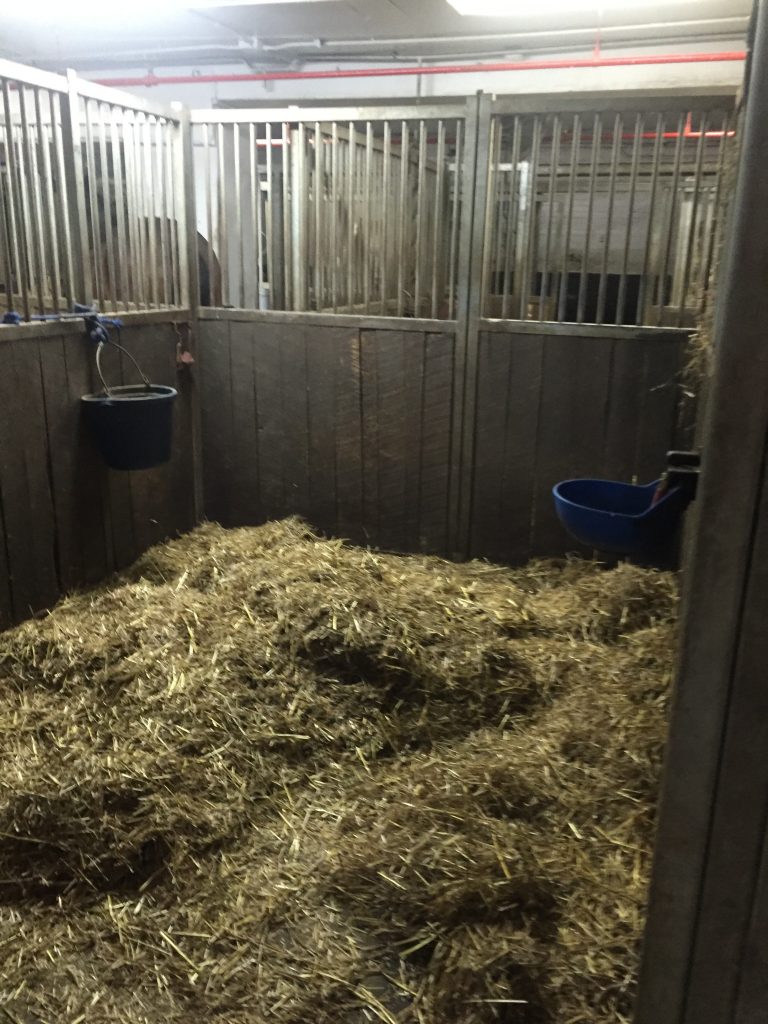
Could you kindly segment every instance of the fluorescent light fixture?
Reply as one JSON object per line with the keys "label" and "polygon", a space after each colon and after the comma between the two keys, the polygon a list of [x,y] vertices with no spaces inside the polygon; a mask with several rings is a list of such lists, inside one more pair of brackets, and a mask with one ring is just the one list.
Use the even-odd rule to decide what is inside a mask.
{"label": "fluorescent light fixture", "polygon": [[[117,20],[113,13],[125,21],[133,21],[135,14],[145,15],[149,13],[159,16],[193,10],[269,5],[288,3],[308,2],[308,0],[132,0],[123,8],[122,4],[113,4],[106,0],[25,0],[20,4],[14,0],[0,0],[0,14],[12,14],[18,16],[52,17],[60,20],[92,15],[107,20]],[[328,2],[328,0],[309,0],[309,2]]]}
{"label": "fluorescent light fixture", "polygon": [[[640,9],[644,7],[658,7],[658,0],[447,0],[463,16],[517,17],[544,14],[594,14],[606,11]],[[676,0],[676,3],[696,3],[700,0]]]}

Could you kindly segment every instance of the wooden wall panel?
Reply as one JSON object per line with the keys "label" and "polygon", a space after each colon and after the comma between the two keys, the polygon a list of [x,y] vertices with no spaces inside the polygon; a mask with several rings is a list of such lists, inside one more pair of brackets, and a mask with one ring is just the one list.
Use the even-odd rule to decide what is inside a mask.
{"label": "wooden wall panel", "polygon": [[[106,468],[86,431],[80,413],[80,395],[96,390],[93,346],[67,324],[59,333],[10,330],[5,338],[0,330],[0,628],[50,606],[64,593],[95,582],[130,563],[149,545],[189,529],[194,523],[194,461],[191,437],[192,412],[189,370],[176,371],[177,333],[172,324],[126,326],[121,337],[154,382],[178,386],[180,393],[175,410],[174,456],[168,465],[138,473],[119,473]],[[136,372],[123,356],[109,350],[103,363],[109,383],[135,382]]]}
{"label": "wooden wall panel", "polygon": [[[301,323],[282,321],[253,323],[233,320],[200,322],[207,371],[203,379],[203,458],[207,515],[228,525],[255,523],[290,514],[302,515],[321,532],[392,550],[446,552],[453,383],[454,336],[445,332]],[[228,394],[232,424],[222,428],[220,394]],[[233,462],[224,447],[239,446],[239,457]],[[257,422],[257,446],[248,448]],[[243,370],[252,364],[252,377]]]}
{"label": "wooden wall panel", "polygon": [[647,483],[663,470],[666,452],[680,443],[678,425],[686,342],[684,334],[645,333],[637,338],[611,338],[602,332],[592,337],[584,333],[516,333],[511,327],[509,333],[497,330],[480,333],[478,383],[470,554],[518,564],[533,556],[556,556],[579,549],[558,523],[550,491],[557,482],[570,477],[591,476]]}

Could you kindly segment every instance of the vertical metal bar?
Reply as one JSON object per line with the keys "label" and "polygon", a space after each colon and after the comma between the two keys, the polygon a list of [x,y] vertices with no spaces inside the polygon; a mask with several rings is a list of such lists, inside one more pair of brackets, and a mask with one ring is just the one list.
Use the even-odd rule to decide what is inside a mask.
{"label": "vertical metal bar", "polygon": [[38,312],[42,314],[46,312],[45,301],[42,230],[41,215],[41,198],[39,192],[39,176],[35,158],[35,148],[32,138],[32,128],[27,107],[26,87],[20,82],[18,87],[21,141],[19,155],[21,191],[29,244],[28,251],[30,270],[30,282],[36,291]]}
{"label": "vertical metal bar", "polygon": [[136,208],[136,186],[134,165],[133,115],[130,111],[122,110],[122,132],[125,179],[126,238],[129,258],[130,274],[130,291],[123,297],[126,308],[131,305],[138,306],[140,302],[141,288],[141,280],[139,264],[138,231],[138,212]]}
{"label": "vertical metal bar", "polygon": [[373,149],[373,128],[372,123],[369,119],[366,123],[366,142],[363,200],[364,212],[363,263],[363,297],[364,313],[369,314],[370,308],[371,267],[370,258],[372,245],[371,230],[371,205],[372,201],[371,184],[373,169],[372,153]]}
{"label": "vertical metal bar", "polygon": [[307,213],[308,199],[305,170],[306,160],[304,123],[299,123],[297,128],[290,131],[290,143],[291,157],[290,164],[291,194],[290,216],[292,264],[292,308],[297,311],[305,310],[307,305],[305,292],[307,283]]}
{"label": "vertical metal bar", "polygon": [[214,267],[215,269],[214,242],[213,206],[213,195],[211,162],[212,156],[215,160],[215,152],[211,155],[212,127],[209,123],[202,124],[205,165],[204,164],[205,178],[206,230],[207,240],[207,258],[209,281],[209,301],[211,306],[215,306],[217,302],[223,303],[222,295],[216,295]]}
{"label": "vertical metal bar", "polygon": [[134,300],[138,308],[146,308],[148,303],[147,276],[147,243],[145,234],[146,226],[145,210],[146,206],[146,185],[143,179],[143,169],[140,121],[135,111],[126,111],[130,116],[130,132],[129,137],[131,145],[130,159],[131,163],[130,188],[132,194],[134,245],[134,270],[137,286]]}
{"label": "vertical metal bar", "polygon": [[[235,306],[241,308],[245,306],[244,295],[244,267],[243,248],[244,232],[242,228],[242,206],[241,183],[240,150],[240,125],[234,122],[232,129],[233,162],[234,182],[234,224],[237,235],[233,249],[236,261],[234,278],[235,300]],[[230,239],[226,238],[225,244],[230,245]]]}
{"label": "vertical metal bar", "polygon": [[99,176],[96,166],[92,109],[96,102],[86,99],[84,103],[86,138],[86,157],[91,235],[91,242],[94,264],[94,279],[95,297],[99,302],[103,302],[106,294],[103,277],[104,273],[104,261],[102,249],[102,235],[101,212],[99,208]]}
{"label": "vertical metal bar", "polygon": [[348,215],[347,224],[347,304],[350,313],[354,311],[354,302],[355,298],[353,280],[354,256],[353,250],[354,244],[355,214],[355,169],[356,129],[354,122],[349,121],[349,142],[347,172],[347,211]]}
{"label": "vertical metal bar", "polygon": [[249,123],[248,129],[251,193],[251,235],[253,239],[254,254],[255,288],[255,308],[260,310],[263,285],[262,245],[260,178],[260,167],[258,157],[258,145],[257,130],[254,123]]}
{"label": "vertical metal bar", "polygon": [[703,314],[706,307],[708,286],[719,234],[724,204],[722,194],[726,154],[729,143],[736,144],[729,133],[731,129],[731,116],[726,114],[723,118],[722,124],[723,132],[720,142],[716,173],[715,187],[713,199],[713,214],[707,242],[706,254],[702,264],[701,287],[701,297],[699,307],[699,315]]}
{"label": "vertical metal bar", "polygon": [[573,120],[573,129],[569,175],[568,196],[564,230],[561,263],[561,274],[558,301],[557,319],[560,323],[565,320],[568,287],[570,269],[569,260],[569,253],[573,220],[574,202],[578,174],[581,136],[581,115],[575,114]]}
{"label": "vertical metal bar", "polygon": [[[504,281],[504,259],[510,226],[511,196],[509,189],[514,175],[514,171],[504,169],[505,160],[504,153],[507,143],[508,130],[499,118],[498,125],[498,151],[494,161],[497,182],[494,192],[493,203],[489,210],[495,234],[495,242],[490,287],[484,292],[486,300],[491,294],[500,296],[502,309],[504,301],[503,291]],[[490,312],[495,317],[499,311],[497,306]]]}
{"label": "vertical metal bar", "polygon": [[540,155],[541,135],[541,120],[540,115],[534,115],[533,122],[532,153],[529,165],[529,179],[527,183],[527,202],[523,248],[523,264],[521,271],[519,306],[521,320],[528,320],[528,303],[530,296],[531,264],[535,250],[536,220],[537,182]]}
{"label": "vertical metal bar", "polygon": [[552,129],[552,143],[550,153],[550,177],[548,197],[548,215],[540,293],[539,314],[539,320],[544,321],[545,304],[548,298],[548,294],[553,223],[555,218],[554,209],[560,153],[560,143],[561,127],[560,118],[557,114],[553,116]]}
{"label": "vertical metal bar", "polygon": [[314,126],[314,183],[313,190],[315,231],[313,256],[314,300],[310,308],[317,310],[323,309],[323,273],[326,268],[326,260],[324,256],[323,212],[325,191],[324,170],[324,161],[325,149],[320,124],[317,120]]}
{"label": "vertical metal bar", "polygon": [[282,164],[282,206],[284,286],[284,308],[288,310],[292,309],[293,261],[297,256],[292,252],[291,241],[291,201],[290,186],[291,164],[294,157],[290,143],[289,124],[283,121],[281,128],[282,132],[281,144]]}
{"label": "vertical metal bar", "polygon": [[[513,137],[510,164],[508,212],[507,219],[503,261],[502,284],[502,303],[501,314],[503,319],[509,318],[511,294],[513,288],[512,277],[512,252],[517,236],[519,212],[519,197],[520,185],[518,172],[520,160],[522,129],[522,122],[520,116],[515,116],[513,124]],[[515,274],[518,268],[514,268]]]}
{"label": "vertical metal bar", "polygon": [[[11,309],[13,304],[13,286],[14,272],[12,252],[12,241],[6,213],[5,191],[0,198],[0,239],[2,239],[2,259],[0,259],[0,269],[2,273],[2,284],[5,294],[5,300],[4,309],[7,311]],[[5,151],[3,126],[0,126],[0,143]],[[4,186],[4,172],[0,170],[0,185]]]}
{"label": "vertical metal bar", "polygon": [[51,260],[51,272],[50,276],[52,307],[55,312],[61,310],[61,272],[59,256],[59,242],[57,228],[54,189],[53,167],[51,157],[51,150],[53,142],[53,117],[52,94],[46,91],[47,116],[50,121],[50,137],[46,124],[41,102],[41,89],[35,89],[36,118],[38,127],[39,160],[45,193],[45,212],[46,234],[45,244]]}
{"label": "vertical metal bar", "polygon": [[454,155],[454,188],[451,214],[449,279],[448,284],[448,316],[454,319],[457,315],[456,304],[456,283],[460,201],[463,181],[462,168],[463,155],[462,146],[463,120],[456,120],[456,141]]}
{"label": "vertical metal bar", "polygon": [[490,130],[490,158],[488,164],[488,180],[486,184],[486,205],[483,218],[485,236],[484,240],[481,282],[481,298],[480,309],[481,315],[492,315],[492,311],[487,307],[492,293],[491,274],[491,266],[495,235],[500,232],[499,223],[500,211],[499,182],[501,178],[500,163],[503,128],[501,118],[495,114],[491,119]]}
{"label": "vertical metal bar", "polygon": [[217,127],[217,154],[218,162],[216,182],[216,208],[217,212],[216,223],[217,233],[216,238],[221,270],[222,290],[222,305],[231,306],[231,292],[229,246],[228,222],[226,204],[226,139],[224,125],[220,124]]}
{"label": "vertical metal bar", "polygon": [[[117,295],[116,271],[114,245],[112,192],[110,184],[109,159],[107,146],[105,110],[109,110],[108,106],[99,104],[99,151],[101,170],[102,192],[102,198],[106,239],[107,275],[108,283],[107,294],[113,310],[117,311]],[[115,194],[115,209],[118,203],[118,195]]]}
{"label": "vertical metal bar", "polygon": [[585,317],[586,291],[594,206],[597,170],[601,145],[602,124],[600,114],[595,114],[593,121],[593,131],[590,170],[589,175],[589,192],[586,218],[584,247],[582,257],[577,305],[577,323],[583,323]]}
{"label": "vertical metal bar", "polygon": [[74,285],[79,302],[92,302],[92,278],[85,198],[81,132],[80,99],[77,88],[77,78],[73,71],[67,71],[68,86],[67,99],[62,112],[62,130],[64,158],[67,163],[67,179],[69,206],[72,222],[70,235],[72,244]]}
{"label": "vertical metal bar", "polygon": [[421,316],[421,289],[423,266],[424,262],[423,255],[424,227],[423,223],[424,211],[424,188],[426,169],[426,125],[423,119],[419,123],[419,131],[417,177],[416,210],[415,272],[414,279],[414,308],[413,312],[416,317]]}
{"label": "vertical metal bar", "polygon": [[688,294],[690,283],[691,268],[699,207],[705,138],[708,127],[708,115],[704,111],[701,120],[696,154],[689,230],[686,241],[683,265],[683,277],[680,301],[678,312],[678,325],[682,326],[687,303]]}
{"label": "vertical metal bar", "polygon": [[635,119],[632,157],[631,162],[630,183],[624,249],[617,301],[615,323],[619,325],[623,323],[624,310],[626,297],[627,276],[633,229],[634,212],[640,153],[644,130],[644,117],[639,113]]}
{"label": "vertical metal bar", "polygon": [[331,139],[332,153],[330,194],[331,206],[332,244],[331,297],[331,304],[333,312],[337,312],[338,306],[338,268],[339,264],[338,243],[338,214],[339,216],[337,189],[338,185],[339,160],[338,147],[338,123],[334,121],[331,127]]}
{"label": "vertical metal bar", "polygon": [[612,235],[616,182],[620,159],[621,141],[623,126],[621,115],[616,115],[613,128],[613,141],[611,155],[609,187],[605,234],[597,303],[596,322],[600,325],[604,320],[607,284],[607,273],[610,255],[610,247]]}
{"label": "vertical metal bar", "polygon": [[[158,117],[155,127],[156,178],[160,195],[160,207],[159,211],[160,223],[159,239],[160,243],[160,271],[162,278],[158,298],[166,308],[170,303],[170,296],[174,292],[171,260],[178,252],[178,241],[172,254],[169,248],[171,231],[169,229],[171,223],[176,220],[172,216],[171,202],[173,195],[173,189],[169,187],[170,154],[166,150],[166,137],[171,135],[171,124]],[[175,293],[178,301],[178,292]]]}
{"label": "vertical metal bar", "polygon": [[144,163],[145,182],[147,189],[146,201],[149,265],[149,276],[151,303],[156,308],[159,304],[157,241],[157,215],[156,198],[158,194],[154,173],[152,123],[149,116],[144,118],[143,129]]}
{"label": "vertical metal bar", "polygon": [[391,161],[391,126],[389,120],[385,120],[383,130],[383,146],[382,191],[383,196],[382,209],[382,234],[380,284],[381,314],[386,316],[388,299],[389,243],[390,237],[389,226],[391,205],[390,200],[391,183],[390,179]]}
{"label": "vertical metal bar", "polygon": [[440,241],[443,230],[443,201],[445,169],[446,130],[444,121],[441,117],[438,123],[438,130],[436,156],[436,175],[434,216],[432,250],[431,315],[433,319],[438,317],[440,297],[438,293],[440,276],[438,272],[440,255]]}
{"label": "vertical metal bar", "polygon": [[661,325],[664,313],[666,293],[666,281],[669,268],[674,230],[677,217],[679,180],[683,146],[686,115],[682,113],[678,120],[677,137],[670,194],[669,213],[666,219],[666,228],[664,232],[663,259],[658,285],[658,306],[656,319],[657,325]]}
{"label": "vertical metal bar", "polygon": [[651,174],[651,188],[643,253],[643,260],[638,295],[638,300],[635,321],[637,325],[644,325],[646,320],[645,305],[649,290],[647,286],[653,235],[653,227],[660,174],[660,160],[664,123],[663,115],[659,113],[656,119],[655,136]]}
{"label": "vertical metal bar", "polygon": [[75,300],[75,290],[73,278],[72,249],[70,234],[70,215],[68,185],[65,164],[62,134],[62,121],[61,102],[58,94],[50,93],[52,134],[56,172],[59,188],[58,201],[55,205],[56,214],[58,219],[59,258],[63,268],[63,292],[67,300],[66,307],[71,309]]}
{"label": "vertical metal bar", "polygon": [[397,247],[398,256],[397,261],[397,315],[402,317],[404,312],[404,284],[405,262],[405,228],[407,212],[407,194],[409,171],[409,129],[408,122],[402,120],[401,125],[400,172],[399,209]]}
{"label": "vertical metal bar", "polygon": [[169,259],[172,276],[172,290],[173,304],[190,308],[195,316],[200,301],[199,280],[200,259],[198,238],[194,163],[191,128],[188,112],[182,112],[178,124],[170,121],[166,122],[164,136],[167,169],[166,184],[167,207],[169,220]]}
{"label": "vertical metal bar", "polygon": [[[18,173],[17,154],[13,128],[13,119],[10,98],[10,85],[8,79],[3,79],[2,84],[6,147],[5,156],[7,167],[6,181],[9,198],[9,223],[14,276],[21,296],[23,314],[26,321],[30,318],[30,309],[27,279],[27,262],[25,234],[22,229],[21,202],[21,193]],[[9,283],[8,305],[10,309],[14,301],[14,287]]]}

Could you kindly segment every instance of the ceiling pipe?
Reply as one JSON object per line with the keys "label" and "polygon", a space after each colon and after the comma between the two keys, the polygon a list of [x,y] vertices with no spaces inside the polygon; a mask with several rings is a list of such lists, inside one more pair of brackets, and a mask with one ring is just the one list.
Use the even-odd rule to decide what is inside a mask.
{"label": "ceiling pipe", "polygon": [[148,75],[104,78],[96,80],[101,85],[123,88],[129,87],[192,84],[367,78],[525,71],[695,64],[744,61],[746,55],[744,51],[677,53],[633,56],[574,58],[465,64],[398,67],[388,67],[303,71],[278,71],[224,74]]}

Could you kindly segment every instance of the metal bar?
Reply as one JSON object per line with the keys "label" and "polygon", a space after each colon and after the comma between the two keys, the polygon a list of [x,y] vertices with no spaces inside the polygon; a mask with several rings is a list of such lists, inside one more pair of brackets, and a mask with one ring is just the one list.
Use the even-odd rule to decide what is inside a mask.
{"label": "metal bar", "polygon": [[58,200],[54,205],[58,226],[57,232],[59,249],[58,258],[62,267],[62,280],[63,296],[67,299],[66,308],[71,309],[75,301],[75,291],[73,279],[72,250],[70,235],[69,202],[61,125],[62,125],[61,98],[58,93],[48,93],[51,107],[51,126],[55,168],[59,187]]}
{"label": "metal bar", "polygon": [[159,119],[156,122],[155,141],[157,182],[160,192],[160,268],[162,276],[160,295],[165,306],[171,305],[171,298],[175,297],[179,302],[179,292],[174,286],[173,268],[176,264],[180,248],[179,240],[174,238],[173,224],[177,221],[174,215],[174,194],[172,170],[172,152],[166,143],[170,140],[171,124]]}
{"label": "metal bar", "polygon": [[560,155],[560,145],[561,125],[559,116],[555,114],[552,124],[552,146],[550,156],[550,177],[548,199],[548,216],[544,256],[541,281],[539,309],[539,320],[544,321],[545,306],[548,296],[550,261],[554,215],[554,204]]}
{"label": "metal bar", "polygon": [[456,287],[459,219],[460,201],[463,181],[462,168],[463,153],[462,148],[462,134],[464,126],[464,121],[459,118],[456,122],[454,164],[454,188],[451,218],[448,294],[448,317],[456,317]]}
{"label": "metal bar", "polygon": [[34,286],[37,297],[37,309],[42,314],[46,313],[45,296],[45,280],[41,212],[40,180],[35,157],[36,150],[32,138],[32,128],[27,107],[26,87],[19,86],[18,90],[20,117],[21,147],[19,153],[19,164],[22,200],[29,242],[28,251],[30,270],[30,284]]}
{"label": "metal bar", "polygon": [[[110,185],[109,162],[107,145],[105,109],[110,110],[108,106],[99,108],[99,152],[101,168],[102,196],[106,242],[107,271],[108,285],[108,297],[113,310],[118,309],[117,298],[116,269],[114,243],[112,193]],[[115,193],[115,210],[119,201],[119,193]]]}
{"label": "metal bar", "polygon": [[62,109],[62,150],[65,161],[69,212],[71,217],[70,234],[73,267],[74,289],[78,301],[87,303],[93,300],[90,252],[87,242],[88,236],[82,153],[80,101],[77,89],[77,79],[73,72],[67,72],[68,86],[66,101]]}
{"label": "metal bar", "polygon": [[660,113],[656,117],[655,138],[652,162],[651,179],[651,189],[643,254],[643,261],[638,293],[638,300],[635,321],[638,325],[645,324],[646,319],[645,308],[646,299],[649,291],[647,286],[653,235],[653,227],[658,191],[661,147],[664,121],[664,115]]}
{"label": "metal bar", "polygon": [[500,159],[503,131],[501,119],[492,116],[490,126],[490,158],[488,162],[488,180],[486,184],[486,204],[483,221],[485,234],[483,250],[481,286],[480,316],[491,311],[487,308],[492,290],[490,269],[496,236],[500,233],[499,224],[500,200],[499,182],[501,178]]}
{"label": "metal bar", "polygon": [[190,111],[192,123],[266,123],[286,120],[294,124],[321,121],[331,122],[392,121],[420,118],[431,120],[442,118],[463,118],[466,111],[464,104],[448,103],[421,104],[413,103],[392,106],[370,105],[348,106],[344,107],[322,106],[303,107],[299,109],[287,106],[270,108],[210,109],[199,109]]}
{"label": "metal bar", "polygon": [[68,92],[69,84],[66,77],[23,64],[0,58],[0,79],[12,80],[17,83],[65,94]]}
{"label": "metal bar", "polygon": [[414,304],[413,315],[418,317],[421,313],[421,286],[422,282],[424,229],[423,221],[424,215],[424,199],[426,152],[426,124],[422,118],[419,123],[418,161],[417,171],[415,261],[414,288]]}
{"label": "metal bar", "polygon": [[306,179],[305,127],[301,123],[297,128],[290,131],[291,149],[290,169],[291,185],[291,204],[290,208],[292,267],[292,306],[295,311],[306,310],[308,235],[307,229],[308,215],[308,191]]}
{"label": "metal bar", "polygon": [[498,121],[498,150],[494,163],[497,184],[494,193],[493,206],[487,211],[492,220],[495,233],[495,240],[492,270],[488,287],[484,292],[484,299],[489,299],[491,295],[500,295],[503,308],[503,294],[504,276],[503,271],[505,251],[510,224],[509,218],[510,208],[507,197],[510,173],[507,169],[502,155],[505,147],[504,136],[509,135],[500,117]]}
{"label": "metal bar", "polygon": [[407,212],[407,205],[409,132],[409,127],[407,121],[401,121],[400,177],[399,208],[397,249],[398,254],[397,265],[397,316],[403,316],[404,310],[405,241],[405,227]]}
{"label": "metal bar", "polygon": [[310,307],[317,310],[324,307],[323,290],[323,273],[328,264],[324,254],[323,209],[325,191],[324,172],[324,145],[319,122],[314,124],[314,180],[313,189],[314,211],[314,239],[313,258],[314,299]]}
{"label": "metal bar", "polygon": [[230,261],[228,248],[229,240],[226,205],[225,180],[226,157],[225,146],[225,128],[220,123],[217,127],[217,154],[218,162],[216,180],[216,208],[217,212],[216,221],[216,246],[219,253],[222,287],[222,304],[231,305]]}
{"label": "metal bar", "polygon": [[138,130],[134,111],[125,110],[124,115],[124,137],[128,234],[130,255],[132,282],[132,291],[129,303],[137,308],[145,307],[144,266],[140,201],[141,187],[139,181],[136,134]]}
{"label": "metal bar", "polygon": [[585,231],[585,239],[582,257],[577,305],[577,323],[583,323],[585,316],[586,290],[595,194],[597,169],[601,144],[601,119],[599,114],[595,114],[593,121],[593,128],[591,158],[589,177],[589,192]]}
{"label": "metal bar", "polygon": [[353,283],[353,272],[354,256],[353,252],[355,219],[355,182],[354,178],[355,172],[356,129],[354,123],[350,122],[349,127],[349,133],[347,171],[347,267],[347,304],[350,312],[353,312],[355,299]]}
{"label": "metal bar", "polygon": [[392,206],[390,199],[391,183],[390,179],[391,161],[391,126],[389,121],[385,121],[383,129],[382,201],[382,235],[380,285],[381,315],[386,314],[388,300],[389,242],[390,238],[389,225],[389,213]]}
{"label": "metal bar", "polygon": [[99,208],[99,176],[96,166],[94,131],[92,119],[91,101],[84,100],[86,139],[86,158],[90,219],[90,243],[92,247],[95,297],[99,303],[103,302],[106,294],[103,280],[104,262],[102,247],[102,235],[101,212]]}
{"label": "metal bar", "polygon": [[587,92],[580,96],[548,93],[524,96],[516,94],[495,97],[492,107],[493,113],[501,115],[517,114],[526,115],[559,113],[588,115],[599,109],[616,113],[646,113],[658,111],[661,102],[664,109],[670,112],[686,114],[693,110],[733,107],[736,101],[736,92],[730,87],[721,90],[710,89],[696,96],[690,88],[682,88],[677,95],[670,95],[670,88],[643,90],[643,96],[638,96],[636,89],[626,90],[625,95],[617,95],[615,91]]}
{"label": "metal bar", "polygon": [[[171,255],[174,277],[174,296],[176,304],[180,307],[192,308],[196,317],[200,303],[199,248],[197,225],[197,206],[191,129],[187,112],[182,112],[179,124],[167,122],[166,130],[169,158],[170,179],[169,194],[172,198]],[[199,409],[193,415],[194,449],[199,450]],[[200,509],[202,502],[200,480],[195,482],[195,508]]]}
{"label": "metal bar", "polygon": [[686,115],[681,114],[678,121],[678,132],[675,151],[669,206],[669,214],[666,218],[666,229],[664,233],[663,259],[658,284],[658,304],[656,320],[657,325],[662,325],[666,294],[666,280],[669,267],[674,229],[677,216],[678,198],[677,196],[683,145]]}
{"label": "metal bar", "polygon": [[705,258],[703,262],[701,282],[701,298],[699,308],[699,316],[703,314],[706,307],[708,286],[720,230],[723,201],[722,194],[722,189],[724,178],[725,160],[728,144],[737,145],[729,134],[732,117],[729,113],[723,117],[723,134],[720,141],[716,175],[715,193],[713,199],[713,213]]}
{"label": "metal bar", "polygon": [[[205,165],[204,170],[204,177],[207,248],[207,260],[209,287],[209,301],[211,305],[215,305],[217,296],[215,287],[214,262],[214,245],[212,179],[211,164],[211,146],[212,126],[205,124],[203,128],[203,138]],[[223,302],[223,297],[219,295],[219,302]],[[215,152],[212,157],[215,159]]]}
{"label": "metal bar", "polygon": [[522,130],[522,118],[515,116],[513,124],[512,137],[513,137],[510,163],[509,196],[503,260],[502,283],[502,303],[501,314],[503,319],[509,318],[511,293],[513,288],[511,268],[512,258],[512,248],[516,241],[519,211],[519,170]]}
{"label": "metal bar", "polygon": [[708,122],[706,111],[702,116],[699,128],[700,133],[697,145],[689,229],[685,247],[685,253],[683,263],[683,277],[678,316],[678,325],[682,327],[690,283],[691,268],[698,213],[699,209],[704,147]]}
{"label": "metal bar", "polygon": [[570,271],[569,256],[573,219],[574,203],[578,173],[578,164],[580,152],[581,134],[581,118],[579,114],[575,114],[573,120],[573,127],[569,176],[567,208],[566,212],[561,263],[561,275],[558,300],[557,320],[561,322],[565,320],[569,277]]}
{"label": "metal bar", "polygon": [[157,223],[156,200],[157,192],[154,171],[152,129],[152,124],[149,117],[145,117],[143,125],[144,166],[145,180],[147,188],[146,199],[147,225],[149,260],[149,275],[151,304],[156,308],[159,304],[157,245]]}
{"label": "metal bar", "polygon": [[634,138],[631,165],[629,194],[624,248],[618,294],[615,320],[615,324],[621,324],[623,320],[626,295],[627,277],[633,227],[634,212],[640,153],[643,135],[644,119],[642,114],[637,114],[634,127]]}
{"label": "metal bar", "polygon": [[50,121],[50,138],[45,122],[41,101],[41,89],[35,89],[35,110],[38,129],[39,164],[45,195],[44,217],[46,238],[44,244],[51,261],[51,271],[50,276],[52,307],[54,311],[60,310],[62,305],[61,289],[61,272],[59,256],[59,244],[56,219],[56,204],[54,196],[54,180],[51,153],[53,134],[53,111],[51,94],[45,90],[48,121]]}
{"label": "metal bar", "polygon": [[338,244],[338,205],[337,190],[339,166],[338,139],[338,124],[334,121],[332,125],[331,134],[332,157],[330,197],[331,201],[332,247],[331,300],[332,309],[335,314],[338,308],[338,267],[339,263]]}
{"label": "metal bar", "polygon": [[[8,220],[13,263],[12,274],[21,295],[23,314],[27,321],[30,317],[30,311],[26,266],[27,262],[25,234],[22,230],[21,203],[21,194],[18,173],[16,146],[14,137],[8,79],[3,79],[2,84],[5,131],[5,159],[7,167],[6,178],[9,200]],[[9,310],[15,302],[15,291],[12,281],[7,285]]]}
{"label": "metal bar", "polygon": [[437,173],[435,188],[435,198],[432,251],[431,314],[432,318],[437,318],[439,305],[439,253],[443,227],[443,199],[445,172],[445,143],[446,137],[445,122],[441,119],[438,125],[438,134],[436,155]]}
{"label": "metal bar", "polygon": [[[234,209],[235,215],[234,223],[236,228],[235,248],[237,252],[236,265],[236,272],[234,284],[235,292],[235,305],[241,307],[245,305],[244,296],[244,267],[243,248],[244,232],[242,228],[242,207],[241,184],[240,151],[240,125],[233,125],[232,128]],[[225,238],[225,244],[229,245],[231,239]],[[225,196],[225,204],[228,197]]]}
{"label": "metal bar", "polygon": [[282,189],[283,262],[284,272],[284,309],[293,309],[293,261],[296,256],[292,251],[291,240],[291,205],[290,184],[291,164],[294,158],[293,148],[290,144],[289,122],[283,121],[281,128],[282,132],[282,146],[281,150],[282,164],[282,173],[281,177]]}
{"label": "metal bar", "polygon": [[366,143],[364,189],[363,205],[364,209],[363,267],[363,299],[364,310],[367,315],[370,310],[371,269],[370,258],[372,245],[371,230],[371,181],[372,177],[373,129],[372,123],[369,119],[366,124]]}
{"label": "metal bar", "polygon": [[258,142],[255,124],[249,124],[248,129],[251,193],[251,234],[253,239],[254,253],[254,266],[256,282],[255,300],[254,307],[260,310],[263,285],[263,270],[261,249],[262,243],[261,220],[260,169],[258,159]]}
{"label": "metal bar", "polygon": [[530,283],[531,267],[535,246],[535,230],[537,191],[537,180],[540,155],[541,135],[541,119],[537,114],[533,120],[532,154],[529,164],[529,179],[527,183],[527,202],[523,248],[523,263],[521,271],[520,290],[520,320],[528,320],[528,303],[530,296]]}
{"label": "metal bar", "polygon": [[623,125],[621,115],[617,114],[614,121],[609,184],[608,205],[606,216],[605,235],[597,302],[596,323],[602,323],[604,319],[607,285],[607,273],[610,254],[610,246],[612,233],[616,183],[618,168],[620,161],[621,139]]}

